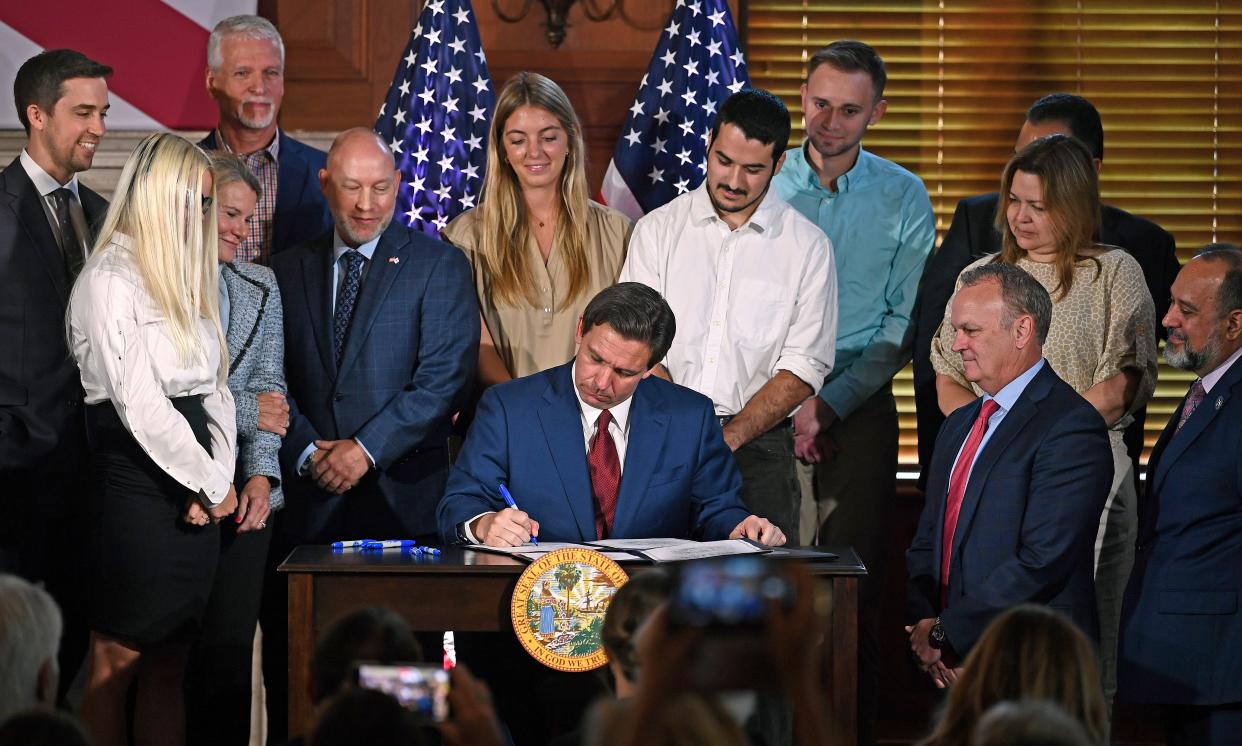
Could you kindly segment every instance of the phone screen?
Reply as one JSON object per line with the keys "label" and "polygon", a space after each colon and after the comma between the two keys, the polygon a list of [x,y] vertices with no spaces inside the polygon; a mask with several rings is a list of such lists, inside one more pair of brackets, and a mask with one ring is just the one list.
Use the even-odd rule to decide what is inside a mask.
{"label": "phone screen", "polygon": [[422,720],[435,723],[444,722],[449,716],[448,696],[450,685],[449,672],[433,664],[409,664],[387,665],[361,663],[358,667],[358,684],[362,687],[379,691],[394,697],[405,708],[415,713]]}
{"label": "phone screen", "polygon": [[683,626],[708,627],[759,627],[763,625],[769,602],[774,601],[789,605],[792,589],[787,579],[776,571],[771,563],[752,557],[731,557],[726,559],[688,563],[681,567],[670,604],[670,622]]}

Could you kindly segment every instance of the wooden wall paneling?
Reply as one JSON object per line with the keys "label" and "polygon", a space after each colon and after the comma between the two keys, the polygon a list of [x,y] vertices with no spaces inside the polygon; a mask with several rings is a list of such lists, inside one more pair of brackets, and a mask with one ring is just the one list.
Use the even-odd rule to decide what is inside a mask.
{"label": "wooden wall paneling", "polygon": [[[501,21],[490,0],[476,0],[472,3],[496,91],[515,73],[527,69],[550,76],[565,89],[582,121],[588,152],[588,178],[592,194],[599,189],[620,129],[675,0],[619,0],[618,10],[607,21],[590,21],[579,3],[570,10],[566,37],[559,48],[552,47],[545,36],[545,14],[537,2],[519,23]],[[259,0],[258,12],[276,23],[285,40],[287,53],[285,98],[280,123],[289,130],[337,131],[352,126],[372,124],[422,6],[414,0]],[[496,0],[502,12],[511,15],[520,10],[524,0]],[[731,12],[739,19],[739,0],[730,0]]]}

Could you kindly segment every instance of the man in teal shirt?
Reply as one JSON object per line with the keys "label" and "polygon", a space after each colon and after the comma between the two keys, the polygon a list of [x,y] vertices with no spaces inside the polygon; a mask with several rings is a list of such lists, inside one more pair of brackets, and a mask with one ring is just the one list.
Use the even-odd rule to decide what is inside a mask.
{"label": "man in teal shirt", "polygon": [[817,396],[809,397],[794,416],[795,444],[803,484],[802,543],[839,543],[854,546],[869,570],[860,590],[860,742],[870,742],[877,701],[879,650],[876,610],[884,582],[884,560],[894,501],[899,423],[890,381],[911,358],[907,334],[920,275],[935,240],[935,221],[929,197],[920,179],[900,166],[863,150],[860,143],[867,128],[880,120],[888,107],[883,97],[886,75],[883,61],[871,46],[858,41],[837,41],[812,56],[801,92],[807,128],[807,142],[787,152],[785,166],[772,182],[776,192],[826,233],[832,243],[837,271],[839,300],[836,364]]}

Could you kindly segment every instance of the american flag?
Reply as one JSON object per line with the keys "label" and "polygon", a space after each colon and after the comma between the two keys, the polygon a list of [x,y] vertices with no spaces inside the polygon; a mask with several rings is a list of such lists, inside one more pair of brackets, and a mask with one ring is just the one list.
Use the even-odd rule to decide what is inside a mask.
{"label": "american flag", "polygon": [[485,169],[488,129],[496,101],[470,0],[431,0],[425,4],[373,129],[388,142],[395,155],[402,179],[394,216],[409,226],[436,236],[455,215],[475,206]]}
{"label": "american flag", "polygon": [[678,0],[658,44],[621,133],[601,189],[602,201],[634,219],[699,186],[706,173],[706,150],[716,109],[730,95],[750,85],[735,27],[726,0]]}

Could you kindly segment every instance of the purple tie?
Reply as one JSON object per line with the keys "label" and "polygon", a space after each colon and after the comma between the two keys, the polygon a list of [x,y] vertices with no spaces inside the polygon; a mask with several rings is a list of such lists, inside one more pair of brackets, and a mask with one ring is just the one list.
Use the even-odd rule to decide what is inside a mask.
{"label": "purple tie", "polygon": [[1202,384],[1202,380],[1198,379],[1192,385],[1186,397],[1177,427],[1177,432],[1183,427],[1199,404],[1205,396],[1205,390]]}

